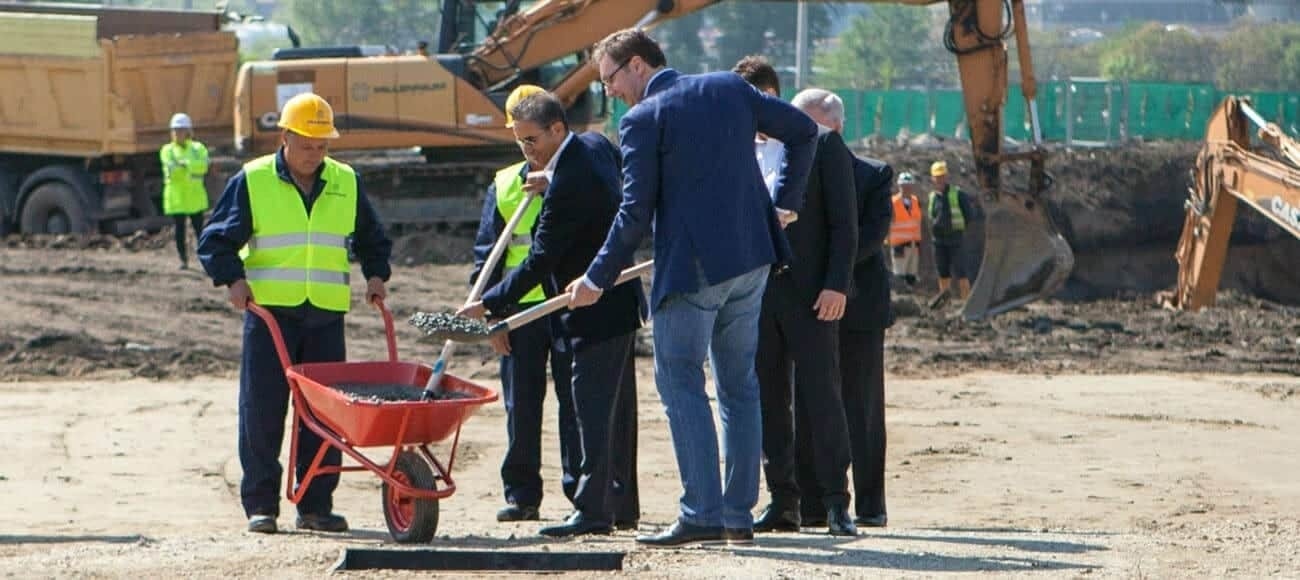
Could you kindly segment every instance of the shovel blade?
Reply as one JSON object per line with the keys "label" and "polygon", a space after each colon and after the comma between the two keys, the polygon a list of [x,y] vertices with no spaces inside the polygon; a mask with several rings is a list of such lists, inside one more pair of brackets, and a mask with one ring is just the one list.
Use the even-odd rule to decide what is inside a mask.
{"label": "shovel blade", "polygon": [[961,315],[968,320],[978,320],[999,314],[1037,300],[1048,298],[1058,291],[1070,275],[1074,262],[1073,252],[1050,219],[1044,206],[1028,195],[1005,192],[986,210],[984,255],[978,275]]}

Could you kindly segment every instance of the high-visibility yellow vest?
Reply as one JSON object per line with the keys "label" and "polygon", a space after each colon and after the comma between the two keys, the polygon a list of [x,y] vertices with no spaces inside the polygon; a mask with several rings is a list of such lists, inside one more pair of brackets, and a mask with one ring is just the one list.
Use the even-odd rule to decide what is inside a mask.
{"label": "high-visibility yellow vest", "polygon": [[[497,210],[507,223],[527,195],[523,188],[524,183],[521,172],[526,162],[521,162],[499,170],[496,174],[494,181],[496,196]],[[504,259],[504,266],[507,272],[523,263],[529,254],[532,243],[531,232],[541,210],[542,200],[539,195],[532,200],[512,234]],[[520,304],[544,301],[546,296],[540,285],[531,290],[520,299]]]}
{"label": "high-visibility yellow vest", "polygon": [[204,183],[209,164],[208,153],[204,145],[194,140],[189,140],[183,144],[171,142],[163,146],[159,154],[164,176],[163,203],[164,215],[185,215],[203,212],[209,207],[208,195]]}
{"label": "high-visibility yellow vest", "polygon": [[347,165],[326,157],[321,178],[326,184],[308,215],[301,193],[294,184],[282,181],[275,170],[276,155],[272,154],[254,160],[244,165],[251,207],[253,235],[241,253],[248,283],[254,298],[259,304],[271,306],[297,306],[306,301],[323,310],[346,312],[350,309],[349,264],[346,244],[355,229],[358,190],[355,171]]}
{"label": "high-visibility yellow vest", "polygon": [[904,204],[903,193],[893,195],[893,217],[890,224],[889,241],[890,246],[899,246],[907,243],[918,242],[922,241],[922,212],[919,201],[915,195],[908,195],[912,201],[910,209]]}
{"label": "high-visibility yellow vest", "polygon": [[[964,214],[961,209],[958,189],[955,185],[949,184],[946,192],[948,205],[950,214],[950,222],[951,232],[958,233],[964,232],[965,224]],[[935,202],[943,195],[938,192],[931,192],[929,199],[929,204],[928,211],[932,222],[937,222],[939,218],[938,209]]]}

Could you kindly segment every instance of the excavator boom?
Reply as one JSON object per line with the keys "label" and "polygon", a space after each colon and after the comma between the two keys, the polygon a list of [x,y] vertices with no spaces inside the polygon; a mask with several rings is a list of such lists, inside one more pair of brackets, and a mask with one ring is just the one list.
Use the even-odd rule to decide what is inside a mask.
{"label": "excavator boom", "polygon": [[[1208,122],[1205,143],[1199,153],[1193,174],[1194,184],[1189,194],[1183,231],[1175,255],[1179,268],[1177,284],[1172,293],[1160,295],[1160,302],[1170,308],[1194,311],[1213,304],[1221,279],[1231,233],[1239,201],[1251,206],[1300,240],[1300,145],[1256,112],[1244,98],[1228,97],[1218,107]],[[1261,141],[1273,147],[1282,160],[1270,158],[1251,144],[1252,126],[1257,129]]]}

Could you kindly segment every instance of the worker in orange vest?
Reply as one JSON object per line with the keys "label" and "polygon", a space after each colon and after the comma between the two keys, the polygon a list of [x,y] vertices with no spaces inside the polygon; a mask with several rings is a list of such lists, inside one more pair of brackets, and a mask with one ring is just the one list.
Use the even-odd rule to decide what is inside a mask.
{"label": "worker in orange vest", "polygon": [[916,192],[917,180],[910,172],[904,172],[899,175],[898,182],[899,191],[892,196],[893,217],[890,226],[888,242],[892,250],[893,275],[911,286],[916,285],[922,235],[923,210]]}

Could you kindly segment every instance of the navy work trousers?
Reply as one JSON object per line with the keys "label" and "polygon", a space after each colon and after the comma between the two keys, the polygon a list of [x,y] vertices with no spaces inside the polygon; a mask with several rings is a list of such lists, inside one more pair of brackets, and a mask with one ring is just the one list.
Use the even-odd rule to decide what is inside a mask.
{"label": "navy work trousers", "polygon": [[[241,483],[241,499],[246,515],[279,515],[279,487],[283,472],[279,460],[289,402],[289,392],[285,373],[265,323],[253,313],[245,313],[239,399],[239,427],[238,446],[243,475]],[[271,308],[284,337],[289,356],[293,364],[342,361],[346,359],[343,316],[322,315],[320,310],[303,317],[301,308],[291,311]],[[332,510],[332,494],[338,483],[338,474],[315,477],[298,506],[299,514],[329,514]],[[297,476],[300,481],[322,443],[321,438],[304,426],[298,432]],[[334,466],[341,464],[341,452],[332,446],[325,454],[323,465]]]}

